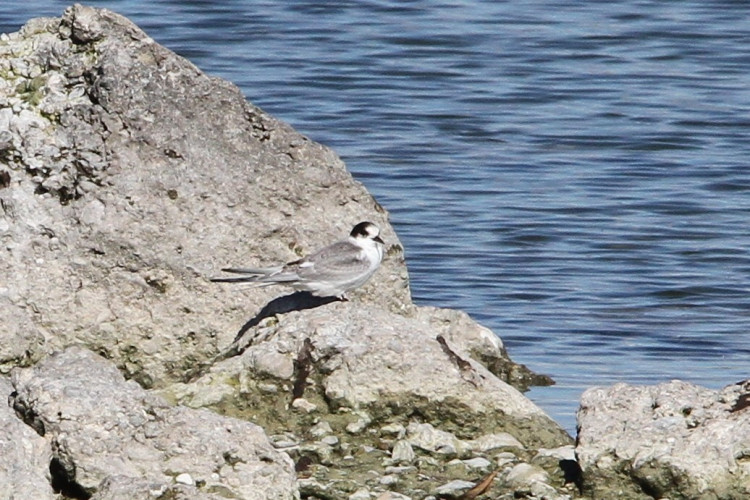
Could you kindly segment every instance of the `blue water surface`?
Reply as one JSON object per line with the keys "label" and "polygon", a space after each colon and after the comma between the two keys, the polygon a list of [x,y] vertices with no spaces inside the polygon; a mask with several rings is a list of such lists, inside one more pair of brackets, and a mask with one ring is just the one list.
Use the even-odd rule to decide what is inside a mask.
{"label": "blue water surface", "polygon": [[[750,11],[744,2],[726,1],[441,1],[209,1],[128,0],[96,2],[128,16],[158,42],[183,55],[205,71],[235,82],[252,102],[338,152],[353,172],[388,210],[405,248],[416,303],[463,309],[499,334],[514,359],[557,379],[557,386],[533,389],[528,395],[573,434],[579,394],[587,387],[621,381],[653,384],[680,377],[715,389],[750,377],[750,223]],[[0,4],[0,32],[16,31],[29,17],[60,16],[68,2],[32,0]]]}

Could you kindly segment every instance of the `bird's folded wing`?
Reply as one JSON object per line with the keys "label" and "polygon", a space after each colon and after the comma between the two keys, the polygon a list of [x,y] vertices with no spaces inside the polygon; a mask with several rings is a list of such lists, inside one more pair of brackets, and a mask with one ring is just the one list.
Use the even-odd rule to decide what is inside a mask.
{"label": "bird's folded wing", "polygon": [[295,270],[300,279],[324,279],[328,277],[332,278],[342,276],[346,277],[366,272],[370,266],[361,248],[346,241],[343,241],[330,246],[295,263]]}

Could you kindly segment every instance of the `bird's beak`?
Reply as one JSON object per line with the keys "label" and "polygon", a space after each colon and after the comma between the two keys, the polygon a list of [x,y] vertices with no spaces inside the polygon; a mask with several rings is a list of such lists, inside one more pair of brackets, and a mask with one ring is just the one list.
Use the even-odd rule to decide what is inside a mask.
{"label": "bird's beak", "polygon": [[379,237],[381,236],[377,236],[373,238],[373,240],[382,244],[384,244],[384,241]]}

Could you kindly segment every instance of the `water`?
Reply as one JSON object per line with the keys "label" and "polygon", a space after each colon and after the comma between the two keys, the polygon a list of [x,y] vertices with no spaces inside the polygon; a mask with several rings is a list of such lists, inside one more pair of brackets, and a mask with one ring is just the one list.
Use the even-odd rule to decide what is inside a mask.
{"label": "water", "polygon": [[[698,1],[669,2],[479,1],[367,1],[330,3],[321,1],[98,1],[129,17],[159,42],[186,57],[207,72],[236,82],[251,101],[295,126],[301,132],[336,149],[350,169],[389,210],[405,249],[416,303],[463,309],[501,335],[514,359],[557,379],[555,387],[533,389],[528,395],[573,434],[578,397],[585,387],[622,381],[653,384],[680,377],[715,389],[749,377],[750,273],[750,13],[744,2]],[[30,0],[21,8],[0,4],[0,31],[15,31],[28,17],[59,16],[67,2]]]}

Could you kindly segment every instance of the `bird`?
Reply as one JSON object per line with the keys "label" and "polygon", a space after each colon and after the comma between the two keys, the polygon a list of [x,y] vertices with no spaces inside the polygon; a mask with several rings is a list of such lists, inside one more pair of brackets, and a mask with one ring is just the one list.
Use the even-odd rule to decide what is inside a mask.
{"label": "bird", "polygon": [[211,278],[212,282],[237,283],[250,283],[254,286],[262,287],[279,284],[288,286],[298,291],[306,291],[317,297],[333,297],[346,301],[345,293],[363,285],[380,266],[384,252],[384,242],[381,238],[378,226],[371,222],[364,221],[355,225],[347,238],[328,245],[298,260],[274,267],[262,268],[223,268],[223,272],[245,275],[237,277],[227,277]]}

